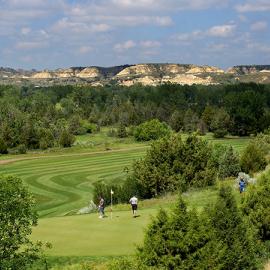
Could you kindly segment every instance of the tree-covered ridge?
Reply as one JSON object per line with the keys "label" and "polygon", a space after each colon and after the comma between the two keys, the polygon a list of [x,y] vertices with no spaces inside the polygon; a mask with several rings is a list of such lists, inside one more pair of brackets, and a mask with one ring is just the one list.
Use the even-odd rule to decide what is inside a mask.
{"label": "tree-covered ridge", "polygon": [[[45,149],[62,143],[63,146],[72,144],[73,140],[72,135],[82,134],[93,131],[100,126],[116,125],[129,126],[135,126],[154,118],[169,125],[176,131],[182,130],[188,132],[198,131],[203,134],[207,131],[212,131],[217,138],[228,134],[244,136],[260,132],[270,127],[270,85],[247,84],[200,86],[183,86],[175,84],[166,84],[154,87],[137,85],[130,87],[115,85],[108,85],[103,87],[81,86],[56,86],[40,88],[30,87],[0,86],[0,138],[4,148],[13,148],[20,147],[22,153],[25,148],[31,149],[40,148]],[[66,139],[66,135],[71,137]]]}

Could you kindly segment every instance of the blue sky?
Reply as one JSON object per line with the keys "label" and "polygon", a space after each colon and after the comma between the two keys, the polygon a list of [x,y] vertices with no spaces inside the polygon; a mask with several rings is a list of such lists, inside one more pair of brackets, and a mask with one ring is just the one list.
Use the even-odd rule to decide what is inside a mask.
{"label": "blue sky", "polygon": [[225,69],[233,65],[248,64],[270,64],[270,0],[104,0],[0,0],[0,66],[29,69],[52,69],[76,66],[111,66],[124,64],[149,63],[188,63],[204,65],[214,65]]}

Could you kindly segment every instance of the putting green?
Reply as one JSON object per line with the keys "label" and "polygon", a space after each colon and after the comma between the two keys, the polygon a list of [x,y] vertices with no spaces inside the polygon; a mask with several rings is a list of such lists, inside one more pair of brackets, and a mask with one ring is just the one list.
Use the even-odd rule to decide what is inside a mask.
{"label": "putting green", "polygon": [[52,243],[53,248],[47,251],[48,255],[59,256],[110,256],[129,255],[134,254],[136,245],[142,243],[144,230],[149,222],[151,215],[155,215],[158,209],[145,209],[138,212],[140,216],[136,218],[132,217],[131,211],[121,211],[113,213],[112,220],[110,217],[110,213],[107,213],[108,217],[101,219],[99,219],[97,214],[91,214],[78,216],[58,217],[40,219],[39,224],[33,231],[32,240],[39,240]]}

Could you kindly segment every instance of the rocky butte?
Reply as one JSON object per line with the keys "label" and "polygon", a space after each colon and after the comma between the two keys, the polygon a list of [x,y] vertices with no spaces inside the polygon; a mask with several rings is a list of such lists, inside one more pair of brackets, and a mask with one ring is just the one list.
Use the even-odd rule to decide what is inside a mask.
{"label": "rocky butte", "polygon": [[249,65],[235,66],[227,70],[223,70],[217,67],[209,66],[202,66],[190,64],[152,63],[143,63],[145,64],[128,65],[105,67],[92,66],[86,67],[71,67],[66,69],[46,70],[41,71],[31,70],[17,70],[10,68],[0,68],[0,83],[3,84],[31,85],[42,86],[60,84],[60,85],[71,84],[89,84],[95,86],[111,83],[128,86],[136,84],[149,85],[157,85],[167,83],[173,83],[185,85],[200,84],[206,85],[217,84],[224,84],[240,82],[270,83],[270,65]]}

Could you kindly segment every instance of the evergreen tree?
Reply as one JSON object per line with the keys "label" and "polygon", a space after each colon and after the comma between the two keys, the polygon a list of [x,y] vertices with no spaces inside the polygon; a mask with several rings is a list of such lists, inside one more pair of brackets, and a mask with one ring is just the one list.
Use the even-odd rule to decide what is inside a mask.
{"label": "evergreen tree", "polygon": [[253,142],[250,142],[246,147],[242,153],[240,160],[240,164],[243,171],[247,173],[253,173],[266,168],[267,162],[265,157],[264,150],[257,144]]}
{"label": "evergreen tree", "polygon": [[266,241],[270,240],[270,171],[267,171],[260,177],[256,185],[249,187],[243,199],[242,204],[242,210],[244,214],[248,217],[257,230],[258,236],[262,241]]}
{"label": "evergreen tree", "polygon": [[229,147],[228,146],[223,154],[220,158],[219,163],[219,171],[218,173],[220,178],[224,179],[224,178],[233,176],[237,176],[238,174],[241,170],[239,157],[233,150],[232,146]]}
{"label": "evergreen tree", "polygon": [[251,225],[245,220],[237,206],[237,204],[230,187],[222,187],[219,192],[219,195],[216,203],[212,209],[208,212],[211,228],[212,226],[212,233],[210,247],[204,254],[205,262],[210,261],[215,265],[212,265],[211,269],[222,269],[226,270],[229,269],[233,270],[246,269],[258,269],[258,258],[261,253]]}

